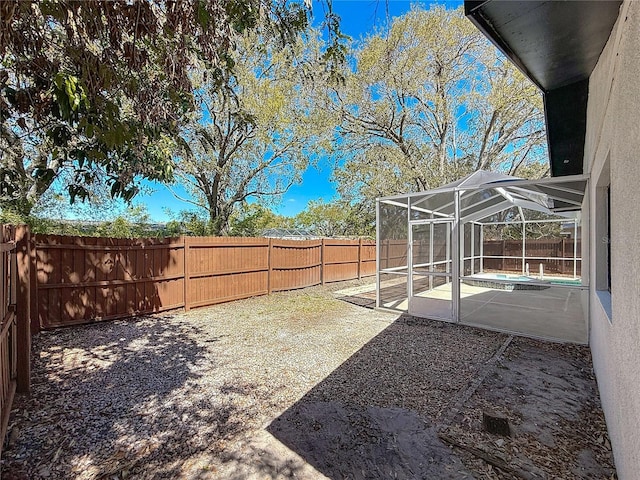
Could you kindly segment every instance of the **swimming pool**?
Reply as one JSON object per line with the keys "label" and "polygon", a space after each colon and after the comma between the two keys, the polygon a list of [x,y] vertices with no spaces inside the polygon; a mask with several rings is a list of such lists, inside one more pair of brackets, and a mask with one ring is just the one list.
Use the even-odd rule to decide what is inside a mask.
{"label": "swimming pool", "polygon": [[570,286],[582,286],[582,279],[577,279],[561,277],[546,277],[542,280],[534,277],[514,274],[490,273],[478,273],[471,276],[463,277],[463,283],[469,285],[496,289],[511,290],[540,290],[548,288],[553,285]]}
{"label": "swimming pool", "polygon": [[514,275],[494,273],[480,273],[478,274],[474,274],[473,277],[482,278],[504,280],[527,281],[532,281],[536,279],[528,276],[520,275]]}
{"label": "swimming pool", "polygon": [[547,279],[551,284],[556,285],[582,286],[582,280],[580,279],[562,278],[557,278],[551,277],[548,279],[545,278],[545,282]]}

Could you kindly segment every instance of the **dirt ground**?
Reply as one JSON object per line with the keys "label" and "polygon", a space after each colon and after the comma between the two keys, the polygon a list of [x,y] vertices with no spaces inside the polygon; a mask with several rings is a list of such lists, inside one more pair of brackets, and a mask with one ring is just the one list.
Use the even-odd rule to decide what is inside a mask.
{"label": "dirt ground", "polygon": [[[498,465],[503,462],[510,467],[497,471],[496,478],[544,478],[555,479],[578,478],[608,479],[615,478],[611,450],[599,401],[589,352],[586,347],[556,344],[515,337],[503,354],[487,372],[487,376],[479,387],[461,407],[448,427],[443,430],[441,437],[453,441],[469,468],[480,471],[488,466],[468,446],[486,452]],[[482,427],[482,411],[486,411],[508,418],[512,436],[499,436],[488,434]]]}
{"label": "dirt ground", "polygon": [[[95,479],[154,478],[217,479],[274,478],[397,479],[615,478],[611,452],[587,348],[547,343],[466,327],[376,311],[337,299],[335,293],[346,285],[335,284],[195,310],[44,332],[34,339],[32,396],[16,400],[1,464],[3,479]],[[489,410],[509,420],[511,436],[490,435],[482,428],[482,413]]]}

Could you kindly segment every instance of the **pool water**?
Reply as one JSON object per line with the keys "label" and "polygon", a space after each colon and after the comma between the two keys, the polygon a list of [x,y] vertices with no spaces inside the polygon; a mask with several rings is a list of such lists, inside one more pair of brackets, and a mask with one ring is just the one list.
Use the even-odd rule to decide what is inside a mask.
{"label": "pool water", "polygon": [[558,285],[571,285],[580,286],[583,284],[582,283],[581,279],[569,279],[553,278],[548,280],[551,284]]}
{"label": "pool water", "polygon": [[474,282],[481,282],[485,281],[498,280],[502,281],[507,280],[511,280],[518,283],[523,282],[535,282],[539,285],[542,284],[551,285],[582,286],[582,280],[578,278],[546,277],[542,280],[524,275],[511,275],[504,273],[477,273],[466,279],[472,278]]}
{"label": "pool water", "polygon": [[520,275],[494,274],[496,275],[488,274],[480,274],[483,276],[480,278],[490,278],[501,279],[521,281],[530,281],[535,280],[534,278]]}

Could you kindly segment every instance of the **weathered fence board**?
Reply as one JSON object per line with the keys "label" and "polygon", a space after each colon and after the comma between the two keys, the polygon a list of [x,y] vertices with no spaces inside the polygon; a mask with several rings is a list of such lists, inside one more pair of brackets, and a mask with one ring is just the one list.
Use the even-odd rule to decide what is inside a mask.
{"label": "weathered fence board", "polygon": [[36,255],[37,325],[42,328],[51,328],[144,314],[182,307],[187,309],[266,294],[272,291],[288,290],[375,274],[375,242],[358,240],[272,240],[264,238],[202,237],[184,237],[168,239],[117,239],[36,235]]}
{"label": "weathered fence board", "polygon": [[[525,240],[525,257],[529,257],[525,261],[530,264],[530,272],[538,272],[539,264],[543,264],[544,272],[562,274],[573,274],[574,268],[574,239],[559,239]],[[522,272],[522,240],[485,240],[483,247],[483,269],[488,270]],[[579,238],[576,242],[576,274],[581,275],[581,241]],[[502,258],[486,258],[488,257],[504,257]]]}
{"label": "weathered fence board", "polygon": [[280,291],[301,288],[320,284],[322,280],[322,254],[323,243],[319,240],[298,241],[294,240],[273,240],[271,244],[270,257],[271,276],[270,281],[270,291]]}
{"label": "weathered fence board", "polygon": [[45,235],[36,235],[37,305],[39,323],[44,328],[84,323],[92,321],[119,318],[137,314],[155,312],[184,306],[183,286],[184,278],[184,242],[180,239],[118,239]]}
{"label": "weathered fence board", "polygon": [[32,244],[28,228],[24,226],[9,226],[3,225],[0,229],[0,396],[0,456],[5,437],[14,396],[16,392],[26,393],[30,392],[30,365],[31,343],[30,318],[31,300],[30,293],[30,270],[32,262]]}

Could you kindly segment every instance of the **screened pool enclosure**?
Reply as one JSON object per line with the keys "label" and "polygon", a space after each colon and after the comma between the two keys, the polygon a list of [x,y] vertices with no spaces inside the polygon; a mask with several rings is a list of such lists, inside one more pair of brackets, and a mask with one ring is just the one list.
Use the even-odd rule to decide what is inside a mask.
{"label": "screened pool enclosure", "polygon": [[582,263],[581,218],[587,178],[583,176],[561,177],[534,181],[524,180],[494,172],[478,171],[463,179],[434,190],[380,198],[377,202],[377,307],[405,311],[416,316],[461,323],[542,338],[587,343],[588,277]]}

